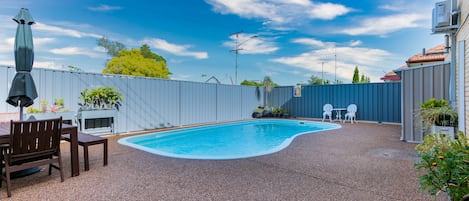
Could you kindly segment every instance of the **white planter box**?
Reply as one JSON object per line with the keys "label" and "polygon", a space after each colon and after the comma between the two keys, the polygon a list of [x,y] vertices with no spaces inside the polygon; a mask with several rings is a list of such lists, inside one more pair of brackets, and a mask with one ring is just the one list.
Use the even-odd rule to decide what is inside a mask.
{"label": "white planter box", "polygon": [[58,118],[61,116],[62,116],[62,120],[66,121],[69,120],[72,122],[72,125],[76,125],[76,116],[74,112],[58,112],[54,113],[52,112],[48,112],[46,113],[25,113],[24,115],[24,119],[27,120],[40,120],[49,119]]}
{"label": "white planter box", "polygon": [[[78,112],[77,117],[79,124],[80,131],[85,133],[92,134],[97,134],[95,135],[103,134],[116,133],[116,129],[117,119],[117,110],[113,109],[103,109],[99,110],[83,110]],[[108,127],[90,128],[86,128],[86,120],[89,119],[100,119],[103,118],[110,118],[110,126]]]}
{"label": "white planter box", "polygon": [[432,125],[431,129],[431,133],[439,133],[443,134],[448,135],[452,138],[450,139],[454,139],[455,137],[454,127],[439,126],[433,125]]}

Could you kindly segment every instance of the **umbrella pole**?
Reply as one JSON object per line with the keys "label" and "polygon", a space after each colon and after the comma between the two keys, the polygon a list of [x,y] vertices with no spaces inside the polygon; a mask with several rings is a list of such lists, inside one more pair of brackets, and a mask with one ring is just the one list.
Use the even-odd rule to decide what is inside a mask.
{"label": "umbrella pole", "polygon": [[23,119],[23,107],[20,106],[20,121],[24,120]]}
{"label": "umbrella pole", "polygon": [[19,120],[22,121],[23,121],[23,107],[21,105],[21,100],[19,101],[20,105],[20,112],[19,116],[20,114]]}

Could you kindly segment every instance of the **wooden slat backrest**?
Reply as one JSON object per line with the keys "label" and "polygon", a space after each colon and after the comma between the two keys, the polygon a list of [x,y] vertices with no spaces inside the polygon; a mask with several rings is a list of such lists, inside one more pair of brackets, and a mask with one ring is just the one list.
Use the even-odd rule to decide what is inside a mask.
{"label": "wooden slat backrest", "polygon": [[26,160],[29,158],[33,158],[50,155],[59,151],[60,136],[61,134],[62,118],[58,118],[56,119],[39,120],[29,121],[11,121],[11,127],[9,155],[11,162],[22,160]]}

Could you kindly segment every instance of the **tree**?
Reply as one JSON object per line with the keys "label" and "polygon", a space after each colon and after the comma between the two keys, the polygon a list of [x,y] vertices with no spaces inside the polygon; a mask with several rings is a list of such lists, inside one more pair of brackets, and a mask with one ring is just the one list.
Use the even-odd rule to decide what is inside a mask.
{"label": "tree", "polygon": [[360,83],[369,83],[370,82],[370,78],[369,77],[364,75],[363,73],[360,80]]}
{"label": "tree", "polygon": [[266,104],[267,108],[269,106],[268,101],[267,103],[269,93],[271,92],[274,86],[274,84],[270,77],[269,76],[265,76],[263,81],[263,85],[265,90],[266,100]]}
{"label": "tree", "polygon": [[103,38],[97,40],[97,45],[102,47],[106,49],[108,55],[112,57],[117,57],[120,51],[126,49],[125,45],[117,41],[110,41],[107,37],[103,37]]}
{"label": "tree", "polygon": [[[167,68],[166,59],[163,57],[157,54],[152,52],[147,44],[145,44],[140,47],[140,51],[143,57],[146,58],[153,59],[157,62],[162,64],[165,67],[163,68]],[[170,75],[173,73],[169,72],[167,73]]]}
{"label": "tree", "polygon": [[352,83],[359,83],[360,81],[359,70],[357,65],[354,70],[353,79],[352,78]]}
{"label": "tree", "polygon": [[315,85],[328,84],[331,82],[328,80],[324,80],[314,75],[313,74],[310,78],[310,80],[308,80],[308,84],[311,85]]}
{"label": "tree", "polygon": [[240,84],[240,85],[251,86],[263,86],[263,83],[258,82],[254,81],[243,80]]}
{"label": "tree", "polygon": [[166,60],[161,56],[152,52],[147,44],[145,44],[140,47],[141,54],[142,54],[144,58],[150,58],[156,60],[158,62],[164,62],[166,66]]}
{"label": "tree", "polygon": [[138,76],[154,77],[161,78],[169,78],[169,71],[166,67],[165,63],[161,61],[159,63],[154,59],[150,58],[146,58],[142,55],[140,50],[136,49],[132,49],[130,50],[121,50],[118,55],[119,56],[114,57],[107,63],[107,67],[103,69],[103,73],[118,74]]}

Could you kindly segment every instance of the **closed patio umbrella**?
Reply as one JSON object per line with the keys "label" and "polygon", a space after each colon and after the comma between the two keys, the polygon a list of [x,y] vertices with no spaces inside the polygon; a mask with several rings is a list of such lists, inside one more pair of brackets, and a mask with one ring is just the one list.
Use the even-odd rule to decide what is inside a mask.
{"label": "closed patio umbrella", "polygon": [[33,46],[33,41],[32,36],[31,25],[35,23],[33,19],[29,13],[28,9],[22,8],[13,20],[17,22],[18,24],[15,40],[14,50],[16,70],[16,74],[12,82],[8,97],[6,102],[16,107],[20,105],[20,120],[24,119],[23,118],[23,107],[28,107],[34,103],[34,99],[38,97],[37,93],[33,78],[30,73],[32,69],[34,57]]}

